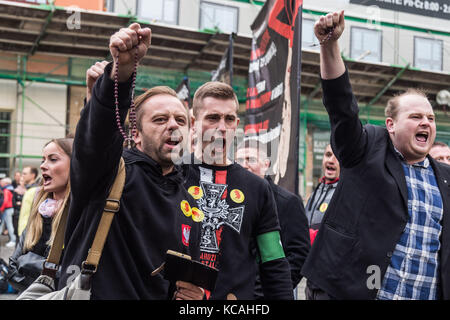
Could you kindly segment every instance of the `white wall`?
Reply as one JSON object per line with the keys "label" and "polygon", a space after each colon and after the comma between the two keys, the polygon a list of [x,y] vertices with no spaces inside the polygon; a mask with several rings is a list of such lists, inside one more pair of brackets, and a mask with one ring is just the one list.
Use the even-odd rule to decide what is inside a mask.
{"label": "white wall", "polygon": [[3,111],[12,111],[15,109],[16,105],[16,86],[17,84],[15,80],[6,80],[0,79],[0,110]]}
{"label": "white wall", "polygon": [[[317,11],[326,12],[332,12],[344,9],[346,16],[350,16],[363,19],[371,19],[378,21],[403,25],[413,27],[446,32],[450,32],[450,21],[443,19],[417,15],[383,9],[377,9],[372,7],[359,5],[349,4],[349,0],[303,0],[304,8]],[[382,43],[382,62],[397,65],[406,65],[409,61],[412,67],[414,64],[414,36],[443,40],[444,49],[443,52],[443,72],[450,72],[450,36],[438,35],[415,31],[382,26],[380,28],[383,34]],[[343,49],[346,56],[350,55],[350,30],[351,26],[355,26],[373,28],[373,24],[368,24],[346,20],[346,30],[340,42],[341,49]],[[304,14],[304,17],[311,18],[317,20],[320,16],[311,14]]]}
{"label": "white wall", "polygon": [[[363,19],[371,19],[390,23],[407,25],[409,26],[446,32],[450,32],[450,21],[448,20],[423,16],[360,5],[350,4],[348,0],[303,0],[303,8],[323,12],[331,12],[344,9],[347,15]],[[443,40],[444,45],[443,56],[443,72],[450,72],[450,37],[442,35],[433,35],[421,32],[388,27],[380,27],[383,33],[382,48],[382,62],[387,64],[404,65],[410,61],[412,67],[414,58],[414,35],[418,36]],[[229,0],[205,0],[205,1],[238,8],[238,34],[247,36],[251,35],[250,26],[260,9],[261,5]],[[200,4],[202,0],[179,0],[179,17],[178,21],[180,26],[195,29],[200,29]],[[345,55],[350,56],[350,30],[352,25],[373,28],[373,25],[347,20],[346,25],[347,32],[343,36],[340,43]],[[135,13],[136,0],[115,0],[115,13],[127,14],[126,5]],[[304,17],[316,20],[320,16],[306,13]]]}
{"label": "white wall", "polygon": [[[24,125],[23,130],[24,137],[22,141],[22,154],[28,155],[41,156],[43,145],[53,138],[61,138],[65,136],[65,128],[59,125],[58,122],[66,125],[67,93],[67,86],[43,83],[31,83],[27,82],[27,86],[25,90],[25,95],[31,99],[58,121],[56,121],[29,100],[25,99],[23,118]],[[14,132],[17,137],[11,141],[15,148],[10,151],[19,155],[21,142],[20,136],[22,129],[20,123],[22,120],[22,95],[19,95],[17,109],[13,116],[13,120],[18,122]],[[23,159],[23,165],[34,165],[38,167],[40,163],[40,159]],[[18,166],[18,160],[16,160],[16,166]]]}

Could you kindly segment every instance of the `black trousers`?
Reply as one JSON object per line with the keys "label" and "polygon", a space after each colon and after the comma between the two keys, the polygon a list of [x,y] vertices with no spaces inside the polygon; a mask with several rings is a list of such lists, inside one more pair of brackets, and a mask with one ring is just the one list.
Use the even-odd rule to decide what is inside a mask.
{"label": "black trousers", "polygon": [[17,241],[15,242],[18,243],[19,241],[18,228],[18,224],[20,212],[20,210],[14,209],[13,219],[12,219],[14,230],[14,232],[16,236]]}
{"label": "black trousers", "polygon": [[305,291],[306,300],[337,300],[331,296],[324,291],[318,288],[312,284],[308,281],[306,286]]}

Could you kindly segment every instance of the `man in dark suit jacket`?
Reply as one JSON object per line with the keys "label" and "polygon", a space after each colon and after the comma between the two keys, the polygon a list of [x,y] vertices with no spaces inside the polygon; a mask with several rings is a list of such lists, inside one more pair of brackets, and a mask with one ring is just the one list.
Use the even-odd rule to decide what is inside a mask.
{"label": "man in dark suit jacket", "polygon": [[363,126],[358,118],[358,109],[337,41],[344,29],[344,11],[321,17],[315,25],[315,33],[321,44],[321,72],[324,102],[330,118],[332,147],[341,165],[340,183],[329,206],[321,228],[301,273],[324,292],[311,298],[364,299],[450,299],[450,167],[437,162],[428,155],[436,135],[435,117],[431,106],[424,94],[416,90],[411,90],[390,100],[386,108],[386,128],[370,125]]}
{"label": "man in dark suit jacket", "polygon": [[[309,233],[308,224],[302,199],[301,197],[275,184],[268,174],[270,162],[264,145],[253,141],[247,141],[239,146],[236,155],[236,161],[249,171],[268,181],[272,190],[275,199],[281,231],[280,233],[282,245],[290,266],[291,276],[293,288],[295,289],[302,278],[301,269],[305,261],[310,249]],[[255,290],[255,294],[256,298],[262,298],[262,291],[257,283]]]}

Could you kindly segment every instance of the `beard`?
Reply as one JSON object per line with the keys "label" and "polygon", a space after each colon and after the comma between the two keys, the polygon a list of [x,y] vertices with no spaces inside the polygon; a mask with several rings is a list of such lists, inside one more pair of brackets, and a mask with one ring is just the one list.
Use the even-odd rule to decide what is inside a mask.
{"label": "beard", "polygon": [[154,141],[150,141],[150,140],[143,137],[142,140],[141,144],[142,152],[144,153],[155,161],[162,167],[166,167],[171,166],[174,164],[171,157],[172,152],[170,152],[164,151],[164,142],[161,142],[157,143]]}
{"label": "beard", "polygon": [[169,151],[165,146],[165,138],[161,141],[153,141],[143,136],[141,142],[141,151],[158,163],[162,167],[169,167],[179,163],[181,160],[184,153],[186,152],[190,153],[184,149],[188,144],[180,142],[176,147]]}

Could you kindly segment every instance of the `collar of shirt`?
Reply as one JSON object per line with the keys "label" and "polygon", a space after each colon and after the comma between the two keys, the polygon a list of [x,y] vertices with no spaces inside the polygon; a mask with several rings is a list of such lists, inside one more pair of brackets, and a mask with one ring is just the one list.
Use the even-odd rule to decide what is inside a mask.
{"label": "collar of shirt", "polygon": [[[421,161],[411,164],[411,166],[416,167],[421,167],[427,169],[430,164],[430,162],[428,158],[427,157],[422,161]],[[399,150],[395,148],[395,146],[394,145],[394,149],[397,154],[397,155],[404,164],[409,165],[406,161],[404,157]]]}

